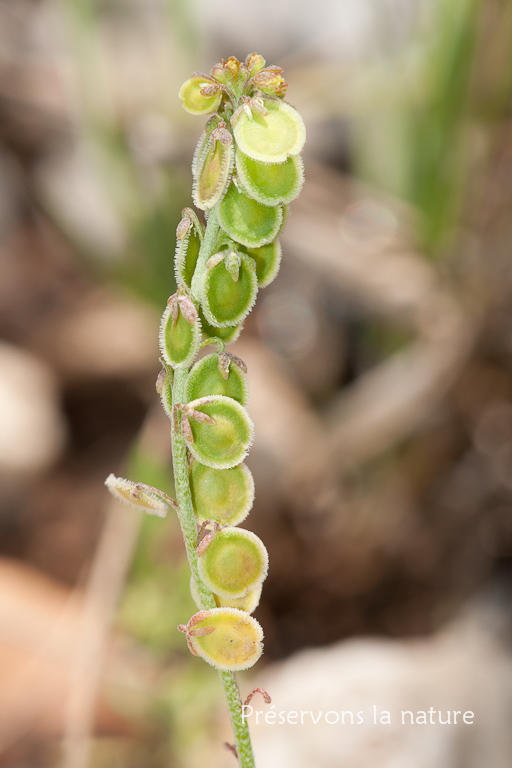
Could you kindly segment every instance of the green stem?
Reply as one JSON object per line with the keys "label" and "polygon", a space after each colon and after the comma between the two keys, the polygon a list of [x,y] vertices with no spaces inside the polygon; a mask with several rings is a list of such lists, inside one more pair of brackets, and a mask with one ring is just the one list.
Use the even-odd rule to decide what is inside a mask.
{"label": "green stem", "polygon": [[[196,546],[197,532],[197,525],[191,497],[186,444],[178,422],[174,416],[171,420],[171,438],[174,476],[177,500],[179,507],[178,516],[184,540],[191,573],[197,587],[202,609],[208,610],[216,607],[213,595],[199,577],[198,568],[198,558]],[[231,671],[219,671],[226,697],[233,730],[240,768],[255,768],[254,760],[248,726],[243,717],[242,703],[236,677]],[[192,292],[199,290],[201,276],[207,261],[214,249],[219,226],[215,210],[211,210],[192,283]],[[174,405],[186,403],[186,385],[188,374],[188,369],[179,368],[175,370],[172,388],[172,403],[174,415]]]}

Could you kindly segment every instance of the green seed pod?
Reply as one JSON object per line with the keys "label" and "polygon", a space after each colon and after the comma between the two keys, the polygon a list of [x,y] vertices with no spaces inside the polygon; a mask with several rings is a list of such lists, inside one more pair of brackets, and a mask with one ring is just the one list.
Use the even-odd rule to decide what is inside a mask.
{"label": "green seed pod", "polygon": [[161,353],[167,364],[173,368],[189,367],[199,348],[201,333],[201,328],[197,312],[190,299],[183,297],[177,298],[176,296],[171,298],[161,320],[159,337]]}
{"label": "green seed pod", "polygon": [[306,135],[304,123],[298,112],[288,104],[278,99],[264,99],[264,106],[267,111],[267,115],[253,114],[251,118],[243,109],[239,114],[234,126],[234,136],[240,150],[250,157],[261,162],[276,163],[282,163],[291,155],[298,155],[304,146]]}
{"label": "green seed pod", "polygon": [[248,247],[258,247],[270,242],[276,237],[282,222],[282,206],[268,206],[260,203],[237,189],[233,182],[228,189],[219,207],[218,213],[220,225],[225,232],[236,241]]}
{"label": "green seed pod", "polygon": [[249,313],[255,303],[258,287],[255,264],[253,260],[245,254],[239,254],[238,270],[229,264],[230,251],[225,250],[211,258],[207,263],[204,273],[201,286],[201,303],[204,314],[210,324],[220,327],[239,325]]}
{"label": "green seed pod", "polygon": [[257,662],[262,653],[263,632],[259,623],[244,611],[234,608],[217,608],[206,611],[201,611],[193,616],[186,627],[180,626],[179,629],[186,632],[188,645],[191,651],[202,658],[217,669],[229,671],[238,671],[250,668]]}
{"label": "green seed pod", "polygon": [[196,362],[189,375],[187,383],[187,400],[194,400],[209,395],[222,395],[233,398],[246,407],[249,397],[249,392],[246,373],[237,365],[232,362],[229,356],[224,353],[219,359],[219,353],[213,353]]}
{"label": "green seed pod", "polygon": [[222,99],[222,91],[218,84],[209,78],[201,75],[196,75],[184,82],[179,91],[179,97],[184,109],[191,114],[200,115],[208,114],[216,111]]}
{"label": "green seed pod", "polygon": [[[201,463],[217,469],[227,469],[235,466],[243,461],[252,443],[254,432],[254,426],[245,409],[236,401],[228,397],[217,395],[202,398],[188,403],[186,413],[190,416],[191,438],[185,434],[188,447],[193,456]],[[198,421],[193,415],[197,411],[215,422],[210,424],[202,419]]]}
{"label": "green seed pod", "polygon": [[243,522],[252,507],[254,499],[254,481],[251,473],[245,463],[241,463],[229,469],[216,469],[194,461],[189,470],[190,487],[193,504],[198,524],[208,519],[213,519],[223,525],[235,526]]}
{"label": "green seed pod", "polygon": [[267,286],[274,280],[278,273],[281,262],[281,248],[279,240],[277,239],[272,242],[259,248],[246,248],[248,254],[254,261],[256,265],[256,274],[259,288],[263,288]]}
{"label": "green seed pod", "polygon": [[157,391],[160,396],[162,405],[165,412],[169,419],[172,419],[172,380],[165,369],[160,374],[157,383]]}
{"label": "green seed pod", "polygon": [[[195,269],[203,235],[201,227],[194,213],[195,220],[188,214],[182,219],[178,228],[175,263],[176,280],[178,284],[183,284],[190,288]],[[187,230],[181,236],[180,227],[184,221],[183,230]],[[190,223],[187,228],[187,218]]]}
{"label": "green seed pod", "polygon": [[217,327],[209,323],[205,316],[201,306],[199,306],[198,311],[201,324],[202,336],[204,341],[214,338],[218,338],[226,344],[231,344],[237,340],[243,328],[242,324],[234,326]]}
{"label": "green seed pod", "polygon": [[110,474],[105,481],[105,484],[112,495],[120,501],[138,509],[157,516],[162,517],[166,516],[170,506],[175,506],[175,502],[171,499],[163,492],[141,483],[136,483]]}
{"label": "green seed pod", "polygon": [[273,206],[281,203],[288,204],[298,196],[303,184],[304,175],[302,158],[298,156],[290,156],[282,163],[265,163],[252,159],[237,149],[236,156],[236,168],[240,180],[250,196],[264,205]]}
{"label": "green seed pod", "polygon": [[[262,590],[261,584],[254,589],[250,591],[243,597],[235,599],[225,599],[213,593],[213,596],[217,607],[221,607],[236,608],[244,611],[250,614],[258,607]],[[199,595],[193,578],[191,576],[190,585],[190,589],[191,595],[198,609],[202,608]]]}
{"label": "green seed pod", "polygon": [[265,580],[268,570],[268,553],[263,543],[253,532],[233,527],[227,527],[216,532],[211,539],[206,549],[198,559],[199,574],[202,580],[211,591],[225,599],[236,599],[242,597],[255,588]]}
{"label": "green seed pod", "polygon": [[197,166],[197,178],[194,183],[193,190],[193,199],[196,206],[203,210],[212,209],[219,201],[225,192],[232,168],[234,159],[232,143],[224,144],[212,136],[210,147],[198,157]]}

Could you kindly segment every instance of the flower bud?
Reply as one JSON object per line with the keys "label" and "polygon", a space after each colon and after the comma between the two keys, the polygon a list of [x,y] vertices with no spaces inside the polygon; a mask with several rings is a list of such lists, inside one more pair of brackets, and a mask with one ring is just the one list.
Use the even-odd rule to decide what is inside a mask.
{"label": "flower bud", "polygon": [[288,156],[299,154],[304,146],[306,134],[303,120],[297,111],[287,103],[274,99],[264,99],[264,105],[268,112],[266,116],[253,114],[252,119],[243,111],[240,112],[234,126],[234,136],[240,150],[250,157],[261,162],[276,163],[284,162]]}
{"label": "flower bud", "polygon": [[223,395],[237,400],[241,405],[246,406],[249,398],[249,392],[246,373],[235,364],[230,364],[227,356],[228,364],[227,378],[224,378],[223,373],[219,367],[219,353],[212,353],[194,364],[187,381],[187,399],[191,401],[210,395]]}
{"label": "flower bud", "polygon": [[208,264],[203,275],[200,298],[203,311],[206,318],[212,325],[221,327],[239,325],[249,313],[255,302],[258,288],[255,265],[251,258],[242,252],[239,256],[240,262],[238,274],[234,275],[228,268],[226,261],[230,254],[227,250],[220,253],[223,257],[218,263],[212,262]]}
{"label": "flower bud", "polygon": [[161,353],[166,363],[173,368],[189,367],[199,348],[201,332],[200,322],[196,310],[194,319],[191,323],[192,315],[188,313],[189,304],[181,306],[177,294],[170,299],[161,319],[159,338]]}
{"label": "flower bud", "polygon": [[241,463],[229,469],[216,469],[194,461],[189,470],[190,485],[193,504],[198,524],[208,519],[213,519],[223,525],[235,526],[241,523],[247,516],[253,504],[254,496],[254,482],[251,472],[245,464]]}
{"label": "flower bud", "polygon": [[263,204],[269,206],[274,206],[280,203],[288,204],[299,195],[303,184],[304,173],[303,168],[303,162],[300,156],[290,156],[282,163],[264,163],[249,157],[238,150],[236,154],[236,166],[239,179],[251,197]]}
{"label": "flower bud", "polygon": [[259,623],[244,611],[234,608],[215,608],[207,611],[201,611],[192,617],[186,627],[180,626],[179,629],[186,632],[188,645],[192,652],[201,657],[215,668],[228,671],[237,671],[247,669],[254,665],[261,656],[263,648],[263,632]]}
{"label": "flower bud", "polygon": [[225,396],[216,395],[201,398],[187,404],[189,415],[191,410],[199,411],[212,419],[214,423],[202,423],[191,417],[190,422],[192,437],[184,435],[191,453],[199,462],[213,468],[226,469],[233,467],[243,461],[252,443],[254,432],[254,426],[245,409],[237,401]]}
{"label": "flower bud", "polygon": [[245,62],[245,66],[246,66],[250,76],[253,77],[254,75],[265,67],[265,59],[260,55],[256,53],[252,53],[246,57]]}
{"label": "flower bud", "polygon": [[283,98],[286,92],[288,84],[281,76],[282,69],[278,67],[270,67],[259,72],[252,78],[255,85],[263,94],[276,96]]}
{"label": "flower bud", "polygon": [[260,538],[250,531],[234,527],[226,527],[216,532],[212,537],[206,549],[198,559],[199,574],[202,580],[211,591],[225,599],[236,599],[242,597],[262,583],[266,578],[268,570],[268,553]]}
{"label": "flower bud", "polygon": [[255,248],[270,242],[276,237],[282,222],[282,206],[271,207],[260,203],[237,189],[236,185],[232,182],[223,198],[218,210],[219,222],[223,230],[236,241],[246,246]]}
{"label": "flower bud", "polygon": [[258,248],[249,248],[245,249],[250,257],[253,259],[256,265],[256,274],[259,288],[263,288],[267,286],[274,280],[278,273],[281,262],[281,248],[279,240],[276,238],[273,242],[262,246]]}
{"label": "flower bud", "polygon": [[180,88],[179,95],[180,100],[184,109],[191,114],[200,115],[208,114],[216,111],[222,100],[222,91],[219,85],[213,80],[202,75],[195,75],[186,81]]}

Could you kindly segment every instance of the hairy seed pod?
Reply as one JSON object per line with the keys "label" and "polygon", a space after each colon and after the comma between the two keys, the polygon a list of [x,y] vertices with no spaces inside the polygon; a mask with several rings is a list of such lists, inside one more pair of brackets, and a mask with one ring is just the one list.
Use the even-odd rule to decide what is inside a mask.
{"label": "hairy seed pod", "polygon": [[230,363],[229,357],[227,357],[228,365],[227,378],[224,377],[222,367],[219,367],[219,353],[213,353],[196,362],[191,370],[187,382],[187,400],[195,400],[208,395],[223,395],[237,400],[241,405],[246,406],[249,398],[249,391],[246,373],[238,366]]}
{"label": "hairy seed pod", "polygon": [[159,337],[161,353],[167,364],[173,368],[188,367],[198,352],[201,335],[201,327],[197,312],[194,322],[189,322],[185,317],[178,301],[174,296],[165,310],[161,320]]}
{"label": "hairy seed pod", "polygon": [[105,484],[112,495],[116,498],[124,503],[153,515],[161,517],[165,517],[169,509],[170,505],[161,498],[167,496],[161,491],[159,497],[152,488],[141,483],[136,483],[110,474],[106,479]]}
{"label": "hairy seed pod", "polygon": [[222,197],[226,189],[233,165],[234,159],[233,147],[232,143],[226,144],[212,137],[211,144],[197,161],[197,178],[193,187],[193,197],[195,205],[202,210],[208,210],[214,207]]}
{"label": "hairy seed pod", "polygon": [[220,204],[218,213],[220,226],[234,240],[248,247],[258,247],[272,241],[277,235],[282,222],[282,206],[267,206],[258,202],[243,192],[239,191],[233,182],[228,189]]}
{"label": "hairy seed pod", "polygon": [[218,338],[226,344],[231,344],[237,340],[243,328],[242,324],[232,326],[218,327],[209,323],[205,316],[201,306],[199,306],[198,311],[201,323],[201,328],[203,340],[206,341],[212,338]]}
{"label": "hairy seed pod", "polygon": [[276,277],[280,268],[282,251],[279,240],[277,239],[270,243],[257,248],[245,248],[248,254],[254,261],[256,265],[256,274],[259,288],[263,288],[269,285]]}
{"label": "hairy seed pod", "polygon": [[197,522],[201,524],[204,520],[213,519],[223,525],[235,526],[241,523],[249,513],[254,501],[254,482],[251,472],[243,462],[229,469],[216,469],[202,464],[198,461],[192,461],[189,471],[191,494]]}
{"label": "hairy seed pod", "polygon": [[239,325],[245,318],[253,307],[257,296],[258,286],[255,263],[248,255],[241,253],[237,259],[238,267],[236,271],[231,268],[228,262],[231,253],[227,250],[218,255],[223,257],[217,264],[214,260],[208,263],[204,273],[201,288],[201,304],[205,316],[211,325],[222,327]]}
{"label": "hairy seed pod", "polygon": [[198,559],[198,566],[200,577],[210,590],[221,597],[227,599],[236,599],[242,597],[262,583],[266,578],[268,570],[268,553],[260,538],[250,531],[234,527],[227,527],[216,532],[211,539],[206,549]]}
{"label": "hairy seed pod", "polygon": [[[228,599],[222,598],[214,593],[213,596],[217,607],[221,607],[236,608],[244,611],[250,615],[258,607],[261,596],[262,586],[261,584],[254,589],[250,591],[243,597],[235,599]],[[190,579],[190,589],[191,595],[198,609],[202,608],[199,594],[193,578]]]}
{"label": "hairy seed pod", "polygon": [[247,156],[238,149],[236,155],[236,166],[239,179],[251,197],[264,205],[273,206],[281,203],[288,204],[298,196],[303,184],[304,175],[302,158],[298,156],[290,156],[282,163],[263,163]]}
{"label": "hairy seed pod", "polygon": [[214,423],[202,423],[189,416],[193,442],[185,436],[190,452],[201,463],[214,468],[227,469],[235,466],[243,461],[252,443],[254,432],[254,426],[245,409],[237,401],[225,396],[216,395],[201,398],[187,404],[187,412],[197,411],[213,419]]}
{"label": "hairy seed pod", "polygon": [[[190,77],[181,87],[179,93],[179,97],[183,107],[187,112],[197,115],[202,115],[215,112],[222,99],[222,90],[213,80],[201,75]],[[212,90],[210,86],[216,87]]]}
{"label": "hairy seed pod", "polygon": [[202,240],[202,235],[193,224],[182,238],[177,240],[175,262],[176,279],[178,284],[183,284],[190,288],[195,269]]}
{"label": "hairy seed pod", "polygon": [[298,112],[290,105],[278,99],[265,99],[263,103],[268,115],[252,114],[251,118],[243,109],[239,114],[234,126],[234,136],[238,146],[242,152],[255,160],[271,163],[282,163],[291,155],[298,155],[304,146],[306,135],[304,123]]}
{"label": "hairy seed pod", "polygon": [[[192,618],[187,627],[181,628],[187,632],[187,638],[190,649],[218,670],[238,671],[250,668],[258,661],[262,652],[263,631],[259,623],[244,611],[234,608],[216,608],[206,611],[201,611]],[[201,631],[208,631],[213,627],[213,631],[203,635]]]}

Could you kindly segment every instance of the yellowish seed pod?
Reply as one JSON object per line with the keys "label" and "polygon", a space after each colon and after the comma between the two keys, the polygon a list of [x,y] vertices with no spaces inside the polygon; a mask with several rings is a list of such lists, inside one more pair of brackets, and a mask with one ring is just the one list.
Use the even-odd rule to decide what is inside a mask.
{"label": "yellowish seed pod", "polygon": [[[234,599],[226,599],[214,594],[213,595],[217,607],[237,608],[251,614],[258,606],[260,601],[262,589],[261,584],[242,598]],[[190,587],[191,595],[198,609],[202,608],[199,595],[193,578],[191,576]]]}
{"label": "yellowish seed pod", "polygon": [[223,525],[235,526],[241,523],[249,513],[254,501],[254,482],[251,472],[243,462],[231,468],[225,469],[216,469],[194,461],[189,470],[190,485],[193,504],[198,524],[205,520],[212,519]]}
{"label": "yellowish seed pod", "polygon": [[234,527],[225,527],[215,533],[198,559],[198,568],[201,579],[211,591],[223,598],[232,600],[245,596],[249,591],[253,590],[265,580],[268,570],[268,553],[260,538],[250,531]]}
{"label": "yellowish seed pod", "polygon": [[257,662],[263,652],[263,632],[259,623],[244,611],[234,608],[215,608],[207,611],[201,611],[193,616],[186,627],[180,627],[186,632],[189,648],[197,655],[219,670],[238,671],[250,668]]}
{"label": "yellowish seed pod", "polygon": [[239,114],[234,126],[234,136],[238,146],[242,152],[255,160],[268,163],[282,163],[291,155],[298,155],[302,150],[305,142],[306,134],[304,123],[298,112],[290,105],[278,99],[265,99],[263,103],[267,114],[263,115],[254,113],[250,116],[243,109]]}
{"label": "yellowish seed pod", "polygon": [[218,84],[214,81],[202,75],[196,75],[184,82],[179,91],[179,98],[184,109],[191,114],[200,115],[208,114],[216,111],[222,100],[222,91]]}

